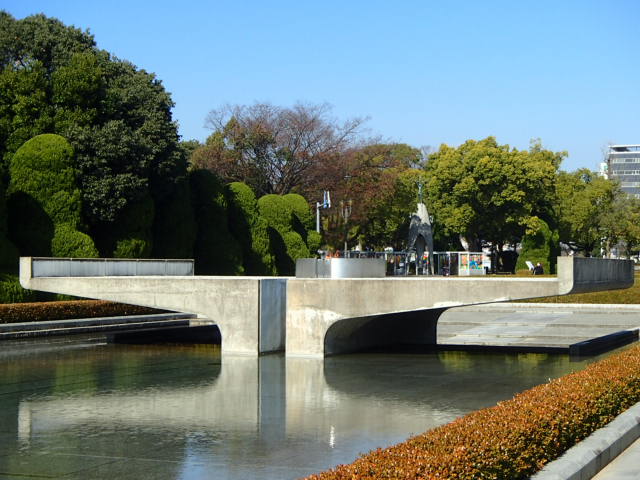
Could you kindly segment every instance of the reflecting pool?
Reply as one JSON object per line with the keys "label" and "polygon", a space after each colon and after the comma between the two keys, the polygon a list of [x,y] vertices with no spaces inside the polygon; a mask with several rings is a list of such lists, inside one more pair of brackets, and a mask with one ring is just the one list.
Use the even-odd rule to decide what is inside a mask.
{"label": "reflecting pool", "polygon": [[281,354],[257,358],[221,358],[219,348],[211,345],[111,345],[93,337],[69,340],[1,343],[0,353],[0,478],[131,479],[294,479],[352,460],[360,453],[398,442],[478,408],[489,406],[527,388],[585,366],[561,355],[440,352],[421,354],[359,354],[331,357],[324,360],[287,359]]}

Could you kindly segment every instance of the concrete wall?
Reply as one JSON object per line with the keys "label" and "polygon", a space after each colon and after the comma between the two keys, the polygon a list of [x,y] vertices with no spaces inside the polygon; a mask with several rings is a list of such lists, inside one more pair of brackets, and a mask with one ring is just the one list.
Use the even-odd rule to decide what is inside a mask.
{"label": "concrete wall", "polygon": [[[630,287],[633,283],[633,264],[629,261],[561,257],[558,263],[558,277],[474,277],[303,278],[171,276],[98,276],[50,277],[33,275],[41,260],[21,257],[20,281],[24,288],[134,304],[198,314],[216,322],[221,330],[223,354],[244,354],[253,355],[281,349],[284,344],[288,356],[322,356],[386,342],[434,344],[438,312],[448,307],[524,299],[578,292]],[[56,272],[63,271],[65,261],[72,265],[77,261],[56,259]]]}
{"label": "concrete wall", "polygon": [[[558,263],[559,277],[412,277],[369,279],[289,279],[287,298],[286,349],[287,356],[322,356],[327,354],[344,352],[375,344],[402,343],[412,343],[402,340],[414,338],[414,343],[435,344],[435,323],[439,314],[420,320],[405,313],[458,306],[551,296],[577,292],[626,288],[633,284],[633,267],[630,261],[561,257]],[[418,326],[426,324],[428,332],[421,337]],[[359,333],[350,337],[346,332]],[[365,327],[371,330],[365,334]]]}
{"label": "concrete wall", "polygon": [[386,261],[382,258],[340,258],[314,259],[306,258],[296,260],[296,278],[381,278],[386,276]]}
{"label": "concrete wall", "polygon": [[276,279],[272,277],[174,276],[106,276],[84,277],[33,277],[32,266],[40,263],[38,259],[23,256],[20,260],[20,281],[23,288],[112,301],[197,314],[216,322],[221,332],[223,354],[257,355],[266,351],[282,350],[284,343],[285,278]]}
{"label": "concrete wall", "polygon": [[574,257],[558,257],[558,278],[561,284],[558,294],[581,293],[596,291],[628,288],[634,285],[634,263],[630,260],[606,259]]}

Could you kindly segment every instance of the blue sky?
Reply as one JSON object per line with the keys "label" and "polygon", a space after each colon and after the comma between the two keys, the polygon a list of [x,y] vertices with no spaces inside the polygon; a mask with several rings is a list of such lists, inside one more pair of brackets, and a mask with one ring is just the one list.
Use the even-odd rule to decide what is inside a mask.
{"label": "blue sky", "polygon": [[581,167],[596,168],[607,143],[640,143],[640,29],[640,4],[637,0],[439,1],[255,1],[105,1],[5,0],[0,6],[18,19],[39,12],[93,33],[99,47],[158,75],[176,104],[173,112],[183,138],[204,140],[210,132],[203,125],[208,111],[224,104],[249,104],[261,100],[288,107],[297,101],[332,104],[335,118],[369,117],[367,125],[372,135],[417,146],[458,145],[469,138],[478,139],[494,134],[499,142],[526,149],[531,138],[540,137],[545,148],[570,152],[562,167],[567,171]]}

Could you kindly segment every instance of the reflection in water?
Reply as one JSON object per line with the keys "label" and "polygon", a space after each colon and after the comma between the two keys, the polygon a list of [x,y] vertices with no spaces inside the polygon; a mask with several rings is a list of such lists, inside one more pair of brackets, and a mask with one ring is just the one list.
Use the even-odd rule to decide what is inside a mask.
{"label": "reflection in water", "polygon": [[449,421],[472,410],[488,406],[529,387],[583,366],[563,356],[528,354],[500,354],[445,352],[418,355],[362,354],[331,357],[326,359],[286,359],[281,354],[258,358],[221,358],[217,346],[176,346],[74,345],[48,345],[42,341],[38,348],[25,349],[20,343],[3,344],[0,366],[0,476],[39,476],[74,478],[152,478],[156,479],[237,478],[295,478],[352,460],[360,453],[390,444]]}

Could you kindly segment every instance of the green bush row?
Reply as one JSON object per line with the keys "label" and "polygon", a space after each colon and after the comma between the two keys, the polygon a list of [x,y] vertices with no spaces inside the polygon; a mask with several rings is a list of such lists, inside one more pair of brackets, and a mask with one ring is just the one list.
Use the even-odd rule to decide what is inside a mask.
{"label": "green bush row", "polygon": [[38,321],[104,317],[161,313],[166,311],[144,307],[97,300],[80,300],[74,301],[40,302],[34,303],[13,303],[0,305],[0,323],[12,323]]}
{"label": "green bush row", "polygon": [[[154,197],[147,192],[120,209],[116,221],[93,225],[90,231],[82,222],[82,196],[77,184],[78,172],[74,166],[74,151],[68,141],[59,135],[43,134],[35,137],[23,144],[11,158],[10,179],[6,205],[4,190],[0,192],[0,271],[16,273],[17,255],[29,256],[147,258],[153,255],[165,258],[195,258],[197,274],[254,275],[293,275],[296,260],[318,250],[321,238],[313,229],[313,214],[306,200],[298,194],[268,195],[258,201],[253,192],[245,183],[234,183],[226,186],[209,170],[193,170],[170,185],[164,185],[165,195]],[[0,298],[21,298],[19,288],[12,284],[6,294],[0,291]]]}
{"label": "green bush row", "polygon": [[474,479],[525,479],[562,454],[571,447],[611,421],[619,414],[640,401],[640,347],[633,348],[590,365],[582,371],[568,375],[533,388],[495,406],[477,411],[391,447],[378,449],[362,456],[351,464],[339,466],[332,470],[307,477],[308,480],[441,479],[469,480]]}

